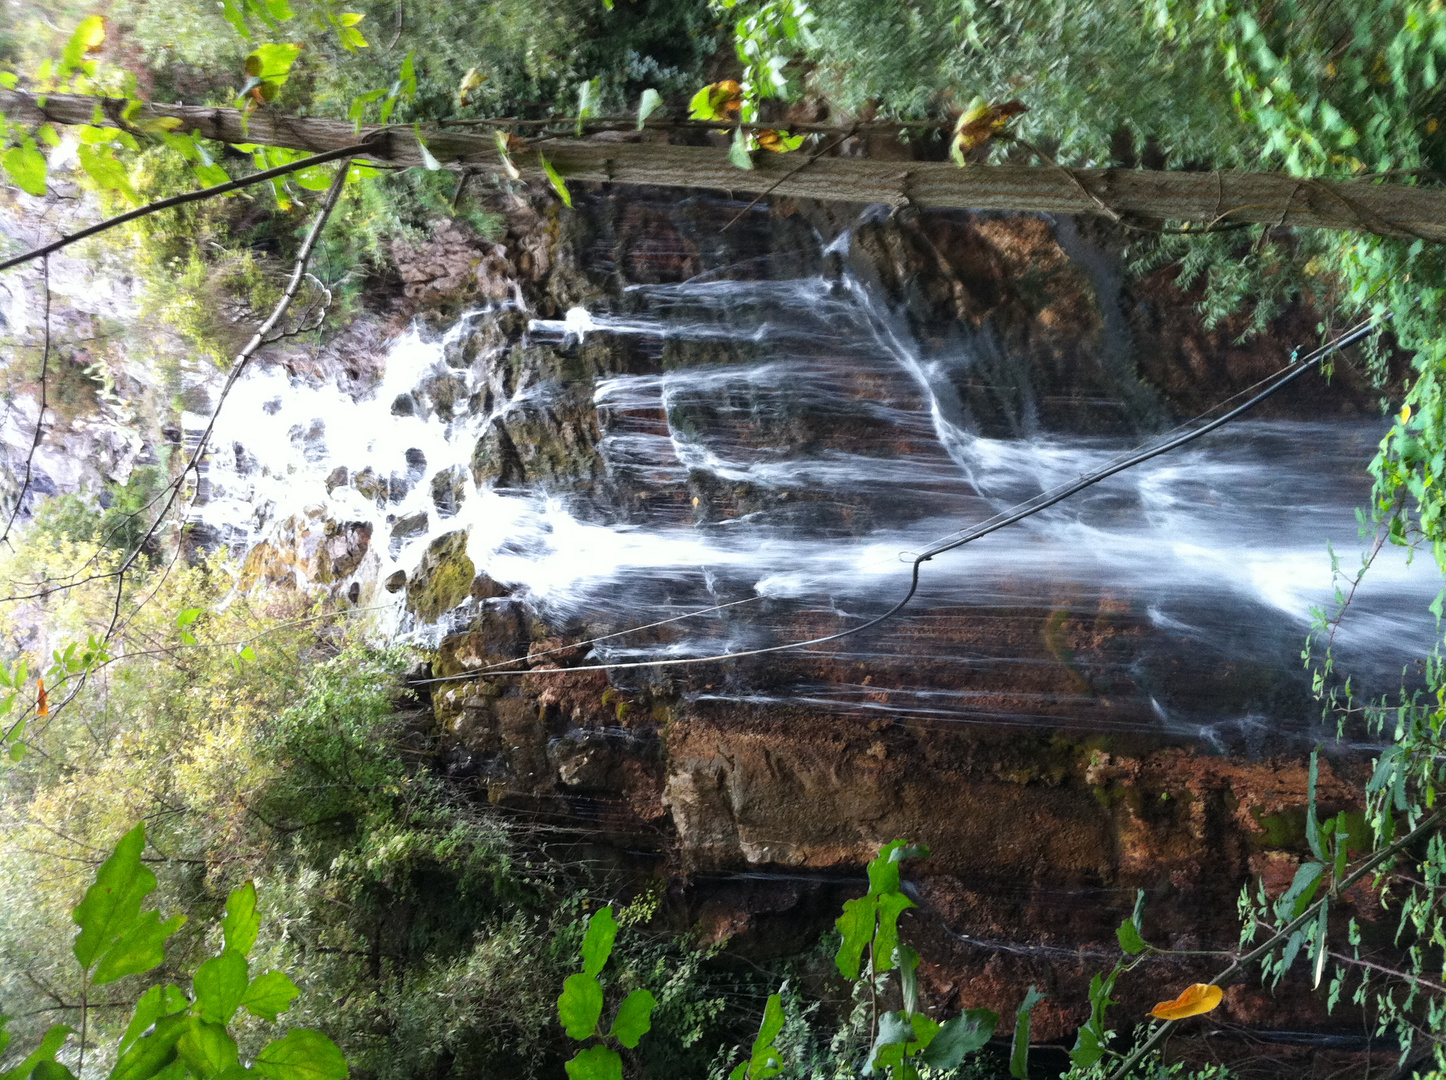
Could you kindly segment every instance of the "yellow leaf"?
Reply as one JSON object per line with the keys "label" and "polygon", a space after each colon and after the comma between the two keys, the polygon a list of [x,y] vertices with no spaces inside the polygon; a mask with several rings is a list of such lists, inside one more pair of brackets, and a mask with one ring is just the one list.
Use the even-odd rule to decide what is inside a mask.
{"label": "yellow leaf", "polygon": [[996,135],[1002,133],[1013,117],[1027,111],[1027,106],[1014,100],[990,106],[982,97],[976,97],[956,123],[950,157],[960,164],[964,164],[963,153],[985,145]]}
{"label": "yellow leaf", "polygon": [[49,715],[48,698],[43,679],[37,679],[38,688],[37,707],[37,716],[45,717]]}
{"label": "yellow leaf", "polygon": [[1197,983],[1190,986],[1172,1001],[1158,1003],[1151,1011],[1151,1015],[1157,1018],[1167,1020],[1177,1020],[1210,1012],[1221,1003],[1223,992],[1218,985]]}
{"label": "yellow leaf", "polygon": [[1411,406],[1407,402],[1402,408],[1398,416],[1399,422],[1403,425],[1408,422],[1412,414]]}

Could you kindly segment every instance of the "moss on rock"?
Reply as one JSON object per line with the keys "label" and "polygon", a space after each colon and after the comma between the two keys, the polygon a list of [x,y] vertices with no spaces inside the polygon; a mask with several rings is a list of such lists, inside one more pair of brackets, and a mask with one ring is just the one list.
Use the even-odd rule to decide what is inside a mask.
{"label": "moss on rock", "polygon": [[457,530],[436,538],[428,547],[417,570],[406,584],[406,607],[420,619],[430,622],[467,600],[477,569],[466,553],[467,533],[463,530]]}

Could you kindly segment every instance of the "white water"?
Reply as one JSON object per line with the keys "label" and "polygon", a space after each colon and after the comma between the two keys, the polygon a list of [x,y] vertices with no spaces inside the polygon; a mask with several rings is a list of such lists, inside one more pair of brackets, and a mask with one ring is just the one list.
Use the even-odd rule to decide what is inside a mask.
{"label": "white water", "polygon": [[[666,635],[599,646],[611,661],[705,654],[806,636],[800,617],[867,617],[893,601],[908,584],[904,554],[1100,466],[1130,446],[1126,440],[1048,435],[1003,439],[970,434],[969,407],[951,378],[974,363],[969,342],[931,357],[847,276],[779,281],[719,281],[633,288],[626,314],[573,309],[561,320],[534,320],[533,340],[568,350],[594,334],[626,335],[673,363],[689,343],[719,343],[730,359],[598,380],[594,388],[609,475],[622,489],[647,492],[655,509],[605,517],[557,492],[479,490],[471,481],[454,517],[434,505],[430,480],[448,468],[467,470],[479,434],[525,402],[546,404],[550,387],[526,385],[485,413],[468,405],[489,383],[488,371],[448,369],[441,342],[407,332],[392,345],[382,382],[363,400],[256,367],[239,381],[218,422],[209,472],[209,502],[197,512],[241,552],[290,515],[321,507],[334,520],[371,522],[373,555],[358,573],[372,580],[415,567],[430,538],[464,527],[477,569],[510,586],[553,618],[614,630],[750,597],[774,615],[711,614]],[[1249,635],[1267,625],[1297,652],[1314,607],[1331,604],[1333,585],[1327,540],[1352,570],[1360,547],[1353,510],[1368,499],[1363,467],[1384,424],[1245,422],[1119,476],[1039,516],[926,564],[918,609],[885,633],[840,643],[837,656],[907,662],[910,631],[941,609],[1125,602],[1178,647],[1255,649]],[[1337,646],[1386,671],[1429,648],[1435,621],[1425,612],[1440,583],[1424,559],[1416,567],[1388,548],[1367,577],[1337,638]],[[872,702],[866,687],[797,685],[789,700],[972,718],[966,694],[895,687],[887,703]],[[462,380],[453,416],[392,414],[392,401],[440,375]],[[688,485],[701,477],[720,491],[745,486],[760,508],[728,518],[691,510]],[[348,485],[327,493],[326,478],[339,466],[409,483],[407,492],[381,508]],[[424,532],[389,544],[393,522],[424,513]],[[434,638],[439,628],[413,626],[394,597],[396,630]],[[449,339],[492,315],[475,311],[458,322]],[[1027,709],[985,722],[1037,722]],[[1155,701],[1154,712],[1169,727],[1174,710]]]}

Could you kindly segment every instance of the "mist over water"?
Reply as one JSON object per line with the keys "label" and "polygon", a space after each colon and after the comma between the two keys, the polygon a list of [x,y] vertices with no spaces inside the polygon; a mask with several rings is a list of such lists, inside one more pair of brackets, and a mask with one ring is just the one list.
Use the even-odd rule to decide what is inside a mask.
{"label": "mist over water", "polygon": [[[608,491],[478,489],[470,470],[476,442],[497,421],[522,408],[546,408],[557,386],[524,383],[499,396],[484,364],[450,368],[447,347],[502,310],[469,312],[439,341],[410,330],[392,344],[381,384],[359,401],[332,385],[309,385],[273,368],[253,368],[237,384],[216,428],[200,518],[241,554],[284,518],[321,507],[331,520],[372,524],[368,579],[415,568],[430,539],[463,528],[476,570],[512,588],[560,628],[605,634],[718,605],[747,602],[595,647],[598,660],[634,662],[745,650],[832,633],[885,610],[907,589],[910,553],[1105,464],[1143,440],[1043,430],[1031,396],[1015,394],[1006,426],[981,424],[963,376],[1001,360],[983,334],[928,349],[840,263],[834,273],[783,280],[706,280],[628,288],[616,310],[570,310],[563,319],[530,321],[530,340],[566,351],[617,338],[657,359],[650,374],[604,376],[592,385]],[[810,652],[678,673],[692,702],[753,708],[796,707],[994,724],[1156,732],[1254,748],[1311,723],[1296,703],[1273,716],[1265,693],[1202,695],[1197,689],[1246,668],[1302,673],[1299,655],[1314,607],[1332,605],[1331,544],[1348,575],[1360,565],[1356,508],[1369,504],[1366,467],[1386,422],[1244,421],[1104,482],[1041,514],[925,564],[919,598],[896,622]],[[1368,573],[1334,642],[1343,667],[1386,690],[1435,637],[1428,606],[1441,585],[1432,565],[1387,548]],[[437,626],[416,625],[395,597],[394,630],[428,640],[476,610],[477,600]],[[379,479],[383,499],[326,480],[339,467]],[[437,497],[434,477],[464,475],[460,504]],[[427,385],[452,379],[448,410],[426,407]],[[1097,627],[1098,644],[1081,646],[1084,625]],[[846,255],[847,233],[829,251]]]}

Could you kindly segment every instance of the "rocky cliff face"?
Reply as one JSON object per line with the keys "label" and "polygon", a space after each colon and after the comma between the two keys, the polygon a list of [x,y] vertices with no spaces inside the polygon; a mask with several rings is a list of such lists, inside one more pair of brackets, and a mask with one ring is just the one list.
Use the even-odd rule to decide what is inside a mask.
{"label": "rocky cliff face", "polygon": [[[479,574],[455,534],[446,534],[394,582],[419,618],[458,608],[425,687],[446,740],[445,771],[492,802],[548,816],[619,850],[651,852],[706,935],[745,953],[776,954],[800,947],[824,930],[878,844],[903,835],[934,849],[913,878],[921,903],[908,932],[926,955],[927,988],[937,1005],[1012,1010],[1032,983],[1051,995],[1035,1014],[1037,1038],[1064,1040],[1087,1015],[1087,980],[1116,956],[1114,930],[1145,889],[1149,940],[1182,951],[1229,947],[1237,940],[1234,897],[1254,877],[1283,890],[1301,856],[1311,706],[1298,673],[1270,658],[1297,629],[1215,626],[1218,648],[1200,647],[1157,620],[1127,588],[1083,590],[1044,577],[1009,576],[991,604],[927,596],[886,647],[788,653],[690,668],[594,672],[587,639],[637,622],[629,602],[560,610]],[[584,196],[578,212],[559,219],[519,206],[507,248],[478,254],[476,273],[415,274],[411,292],[437,306],[505,295],[494,279],[505,271],[536,318],[558,320],[572,306],[607,304],[621,327],[646,288],[689,280],[728,282],[844,275],[877,300],[885,331],[909,335],[922,361],[965,346],[976,360],[937,397],[963,428],[988,438],[1142,436],[1227,397],[1280,368],[1292,345],[1313,339],[1313,317],[1297,311],[1243,348],[1232,344],[1237,326],[1205,331],[1165,273],[1127,287],[1109,237],[1066,220],[963,214],[912,216],[781,202],[752,209],[731,225],[738,204],[637,191]],[[603,381],[755,359],[737,339],[557,333],[542,341],[516,311],[483,320],[448,345],[449,364],[475,372],[475,392],[520,403],[489,421],[469,461],[476,488],[546,490],[583,519],[623,528],[681,524],[703,531],[760,519],[842,540],[923,511],[916,496],[932,482],[924,464],[908,486],[847,493],[694,466],[652,471],[619,456],[617,445],[693,426],[745,446],[807,445],[819,453],[884,453],[928,463],[932,434],[867,406],[902,393],[874,368],[840,374],[849,408],[765,409],[740,385],[729,408],[673,401],[666,416],[614,402],[596,389]],[[1224,1014],[1235,1027],[1311,1029],[1327,1023],[1321,1001],[1296,992],[1271,996],[1246,983],[1229,990]],[[1312,419],[1372,414],[1373,394],[1345,363],[1335,377],[1269,403],[1266,416]],[[836,630],[838,612],[781,608],[737,616],[728,633],[777,643]],[[1158,959],[1121,988],[1121,1015],[1136,1015],[1212,968],[1187,957]],[[1361,763],[1344,759],[1325,767],[1320,798],[1325,810],[1355,810]],[[635,583],[634,599],[665,594],[679,607],[729,600],[727,581],[708,597],[661,579]],[[1183,728],[1160,721],[1166,715],[1253,717],[1249,723]],[[1373,932],[1374,899],[1364,891],[1340,911]],[[643,633],[643,651],[684,640],[667,625]],[[944,718],[930,694],[968,705]]]}

